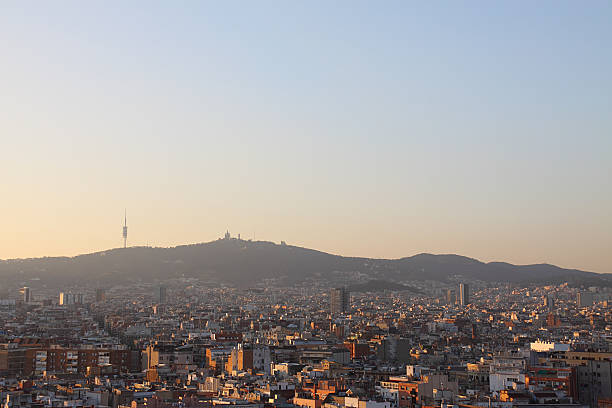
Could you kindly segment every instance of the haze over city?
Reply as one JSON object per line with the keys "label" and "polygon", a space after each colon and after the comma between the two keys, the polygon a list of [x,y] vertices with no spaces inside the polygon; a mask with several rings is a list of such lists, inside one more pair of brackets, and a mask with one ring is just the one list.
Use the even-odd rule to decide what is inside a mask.
{"label": "haze over city", "polygon": [[171,246],[214,240],[228,229],[245,237],[287,243],[347,256],[397,258],[422,253],[457,253],[485,261],[498,260],[521,264],[545,262],[595,272],[612,272],[612,114],[611,3],[606,1],[468,2],[441,4],[406,2],[184,2],[179,8],[168,2],[64,2],[4,2],[0,7],[0,137],[2,141],[0,220],[0,259],[78,254],[120,247],[124,208],[128,211],[129,245]]}

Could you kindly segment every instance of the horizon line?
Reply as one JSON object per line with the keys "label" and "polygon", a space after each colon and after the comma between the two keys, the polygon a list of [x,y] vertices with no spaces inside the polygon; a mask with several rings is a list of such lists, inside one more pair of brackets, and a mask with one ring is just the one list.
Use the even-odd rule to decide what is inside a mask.
{"label": "horizon line", "polygon": [[138,245],[125,247],[117,247],[72,255],[39,256],[20,258],[14,258],[0,259],[0,262],[23,261],[42,259],[62,258],[73,259],[78,257],[98,254],[111,251],[135,249],[173,249],[181,247],[204,245],[222,241],[239,241],[257,243],[265,243],[272,244],[276,246],[284,246],[308,250],[345,258],[355,258],[377,260],[385,260],[394,261],[411,258],[421,255],[442,256],[455,256],[475,261],[484,264],[489,264],[502,263],[514,266],[536,266],[543,265],[552,266],[557,268],[599,274],[608,274],[612,272],[595,272],[582,269],[564,267],[547,262],[520,264],[515,264],[504,261],[494,260],[486,262],[474,257],[463,255],[456,253],[442,253],[422,252],[407,256],[403,256],[398,258],[371,257],[359,256],[348,256],[316,249],[288,244],[282,245],[284,241],[274,242],[276,241],[245,239],[231,236],[229,240],[223,237],[209,241],[205,241],[169,246]]}

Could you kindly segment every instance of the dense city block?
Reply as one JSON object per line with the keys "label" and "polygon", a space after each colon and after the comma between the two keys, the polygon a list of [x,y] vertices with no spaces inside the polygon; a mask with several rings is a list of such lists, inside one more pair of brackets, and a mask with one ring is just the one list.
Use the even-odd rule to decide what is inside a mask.
{"label": "dense city block", "polygon": [[74,285],[61,289],[24,287],[5,290],[0,301],[0,397],[5,408],[82,407],[209,407],[217,404],[245,407],[374,408],[479,406],[511,407],[518,406],[597,407],[612,403],[612,324],[608,304],[612,299],[612,292],[600,287],[572,287],[566,283],[543,286],[458,280],[410,282],[412,290],[349,291],[349,285],[331,286],[313,281],[282,288],[270,281],[244,288],[212,284],[188,277],[174,280],[93,288]]}

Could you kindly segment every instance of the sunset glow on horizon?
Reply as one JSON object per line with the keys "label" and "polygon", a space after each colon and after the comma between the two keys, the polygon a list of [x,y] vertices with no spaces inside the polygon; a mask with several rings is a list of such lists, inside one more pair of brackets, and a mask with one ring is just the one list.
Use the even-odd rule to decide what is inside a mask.
{"label": "sunset glow on horizon", "polygon": [[484,261],[502,261],[518,264],[544,263],[596,272],[612,272],[612,55],[610,51],[612,2],[598,1],[583,3],[565,1],[447,4],[396,2],[306,2],[186,2],[182,9],[165,2],[65,2],[17,2],[1,5],[0,22],[1,140],[0,259],[74,255],[124,246],[120,229],[127,208],[128,246],[171,246],[216,240],[228,231],[245,239],[280,241],[345,256],[399,258],[425,252],[465,255]]}

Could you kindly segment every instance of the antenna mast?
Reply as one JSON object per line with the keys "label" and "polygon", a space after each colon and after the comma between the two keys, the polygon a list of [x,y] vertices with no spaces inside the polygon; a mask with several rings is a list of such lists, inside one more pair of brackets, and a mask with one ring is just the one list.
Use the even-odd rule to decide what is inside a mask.
{"label": "antenna mast", "polygon": [[124,218],[123,235],[124,244],[124,248],[127,248],[127,235],[128,231],[127,222],[127,211],[125,210]]}

